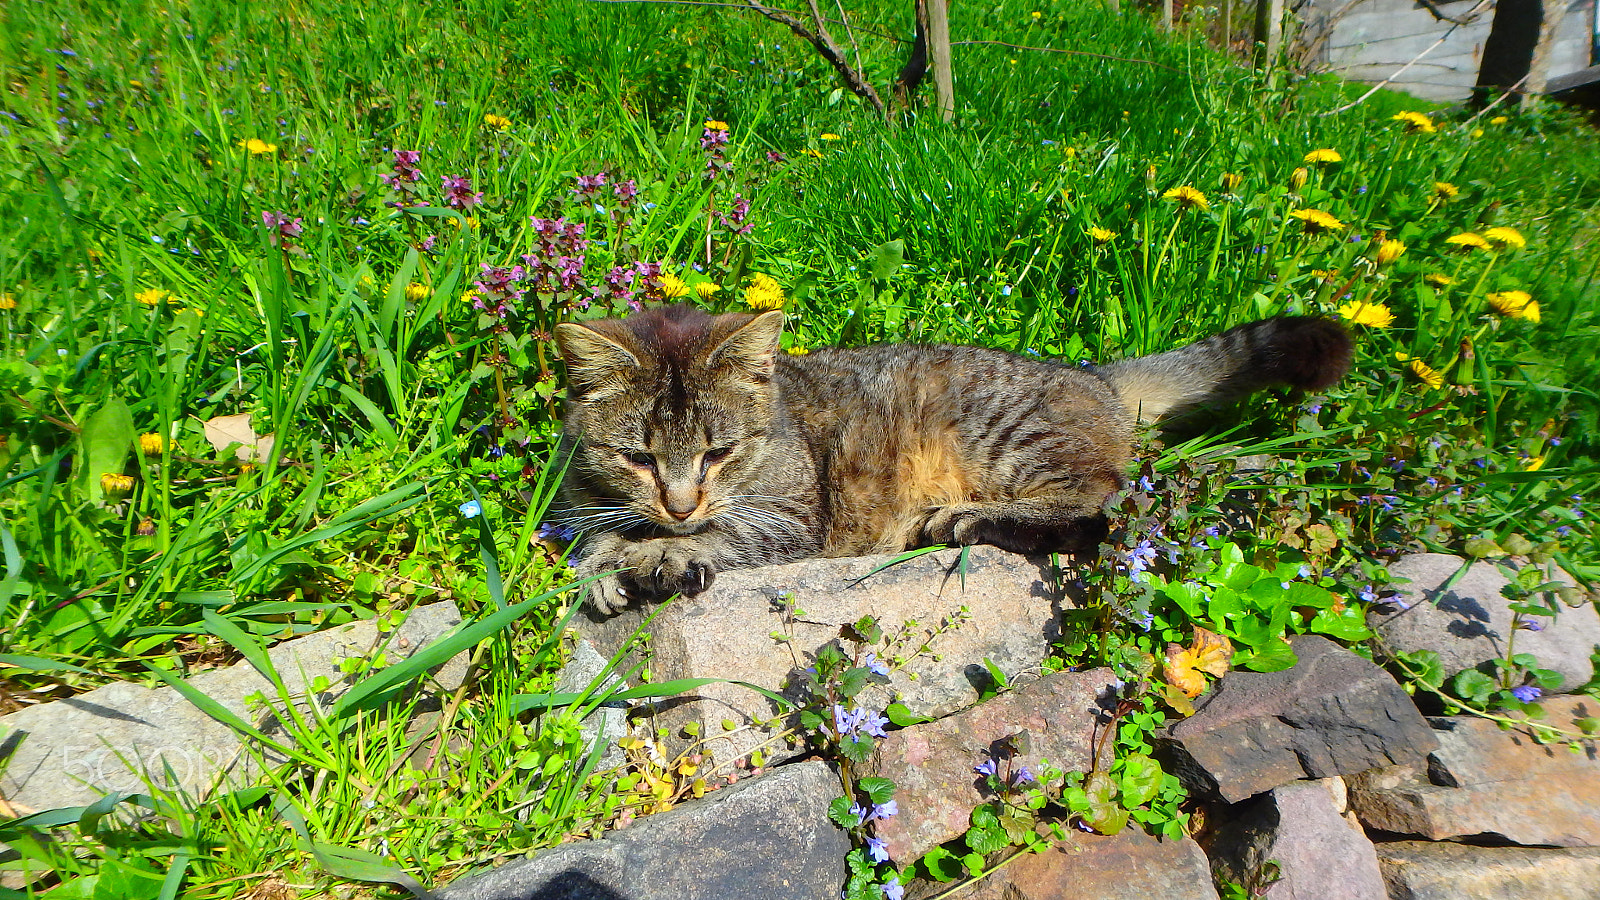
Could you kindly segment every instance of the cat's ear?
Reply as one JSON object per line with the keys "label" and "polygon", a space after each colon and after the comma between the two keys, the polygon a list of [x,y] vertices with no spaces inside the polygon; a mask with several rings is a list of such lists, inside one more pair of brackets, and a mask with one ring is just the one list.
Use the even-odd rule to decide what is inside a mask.
{"label": "cat's ear", "polygon": [[708,361],[712,367],[731,365],[764,381],[772,376],[786,317],[781,311],[773,310],[759,314],[721,342],[709,356]]}
{"label": "cat's ear", "polygon": [[563,323],[555,326],[554,337],[568,370],[569,382],[575,394],[586,395],[617,382],[625,371],[642,366],[638,357],[622,345],[592,329],[576,323]]}

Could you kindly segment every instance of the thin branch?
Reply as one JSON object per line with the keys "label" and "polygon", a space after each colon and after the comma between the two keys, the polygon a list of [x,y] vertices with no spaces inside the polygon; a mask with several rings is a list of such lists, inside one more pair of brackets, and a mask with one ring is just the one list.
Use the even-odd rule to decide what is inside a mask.
{"label": "thin branch", "polygon": [[773,21],[786,26],[796,35],[812,44],[852,91],[869,102],[880,115],[887,116],[887,110],[881,98],[873,87],[849,63],[829,33],[816,6],[816,0],[808,0],[813,12],[814,33],[792,13],[763,6],[755,0],[747,0],[748,7]]}
{"label": "thin branch", "polygon": [[[728,9],[743,12],[755,12],[748,4],[736,2],[713,2],[713,0],[585,0],[591,3],[613,4],[680,5]],[[834,25],[842,25],[881,39],[896,43],[907,43],[906,39],[894,35],[881,32],[842,20],[823,17],[824,22]]]}

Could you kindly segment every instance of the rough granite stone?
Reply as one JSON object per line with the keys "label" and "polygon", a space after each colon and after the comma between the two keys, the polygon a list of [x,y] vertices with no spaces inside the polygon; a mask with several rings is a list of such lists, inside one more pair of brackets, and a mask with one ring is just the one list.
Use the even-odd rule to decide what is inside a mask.
{"label": "rough granite stone", "polygon": [[1134,826],[1112,837],[1082,833],[1042,853],[1023,856],[959,894],[951,895],[950,900],[1173,900],[1213,900],[1217,897],[1206,858],[1195,840],[1164,841],[1148,835]]}
{"label": "rough granite stone", "polygon": [[[254,763],[230,728],[205,714],[172,688],[118,683],[0,717],[0,760],[4,760],[0,792],[19,813],[87,804],[110,792],[147,790],[146,781],[181,789],[201,798],[219,783],[241,785],[254,775]],[[269,651],[275,670],[293,695],[303,694],[317,676],[325,676],[336,685],[320,698],[331,701],[349,682],[337,665],[341,659],[371,656],[381,648],[391,660],[406,658],[462,621],[455,603],[447,601],[416,608],[394,632],[381,635],[373,621],[358,622],[281,643]],[[265,692],[277,702],[272,685],[245,661],[229,667],[197,673],[186,682],[248,721],[260,723],[272,717],[251,696]],[[177,777],[170,784],[165,766]]]}
{"label": "rough granite stone", "polygon": [[946,718],[897,730],[878,742],[877,752],[864,772],[894,780],[899,814],[876,825],[876,836],[886,841],[891,858],[899,863],[910,862],[928,850],[967,831],[973,807],[991,798],[973,767],[989,758],[1002,740],[1024,731],[1026,750],[1011,761],[1012,769],[1025,765],[1037,773],[1042,758],[1063,771],[1081,771],[1089,769],[1092,734],[1103,701],[1109,700],[1115,679],[1109,668],[1089,671],[1055,673]]}
{"label": "rough granite stone", "polygon": [[1478,847],[1446,842],[1394,842],[1375,845],[1390,898],[1397,900],[1569,900],[1600,900],[1600,847],[1539,849],[1515,847]]}
{"label": "rough granite stone", "polygon": [[627,829],[611,832],[600,839],[562,845],[482,874],[462,878],[437,893],[441,900],[837,900],[845,877],[844,856],[850,849],[849,838],[826,817],[829,803],[841,793],[839,777],[823,762],[804,762],[780,768],[639,821]]}
{"label": "rough granite stone", "polygon": [[[1362,774],[1351,779],[1351,805],[1367,828],[1437,840],[1463,838],[1565,847],[1600,846],[1600,756],[1591,744],[1575,754],[1562,745],[1538,744],[1521,732],[1501,730],[1493,721],[1466,716],[1432,719],[1440,746],[1423,763],[1390,767]],[[1557,697],[1545,703],[1545,723],[1560,726],[1576,719],[1600,715],[1600,704],[1589,698]]]}
{"label": "rough granite stone", "polygon": [[1275,862],[1279,877],[1259,895],[1274,900],[1384,900],[1388,897],[1373,846],[1359,826],[1354,826],[1342,816],[1337,794],[1343,794],[1343,786],[1321,781],[1297,781],[1238,804],[1226,813],[1204,846],[1219,881],[1227,880],[1247,885],[1257,883],[1265,865]]}
{"label": "rough granite stone", "polygon": [[[1394,585],[1404,599],[1387,607],[1391,612],[1373,611],[1368,620],[1389,652],[1427,650],[1438,653],[1446,676],[1505,657],[1514,615],[1500,589],[1510,581],[1493,563],[1476,561],[1458,578],[1465,561],[1452,555],[1431,553],[1406,556],[1387,567],[1392,577],[1410,581]],[[1600,640],[1600,617],[1593,602],[1572,609],[1558,601],[1559,615],[1554,619],[1542,618],[1543,630],[1536,632],[1524,630],[1515,633],[1513,652],[1534,654],[1541,666],[1562,673],[1562,690],[1571,690],[1588,682],[1594,673],[1591,656]],[[1551,580],[1577,584],[1574,578],[1558,571]]]}
{"label": "rough granite stone", "polygon": [[1386,671],[1319,636],[1301,636],[1292,641],[1299,662],[1287,671],[1268,673],[1231,670],[1200,703],[1195,714],[1168,727],[1157,740],[1170,754],[1179,775],[1196,792],[1219,795],[1231,804],[1298,779],[1357,773],[1373,767],[1415,761],[1438,745],[1432,732],[1407,695]]}
{"label": "rough granite stone", "polygon": [[[986,659],[1010,677],[1036,669],[1058,632],[1056,623],[1067,598],[1059,585],[1066,578],[1046,562],[979,545],[966,554],[954,549],[930,553],[881,569],[891,556],[812,560],[783,566],[720,573],[710,591],[662,608],[650,624],[652,681],[706,677],[746,682],[798,700],[798,675],[822,646],[838,640],[841,626],[870,614],[878,619],[892,645],[875,648],[881,657],[905,659],[887,686],[871,686],[858,699],[861,706],[880,712],[896,694],[915,715],[940,716],[972,705],[993,680],[983,664]],[[685,723],[699,723],[708,751],[721,763],[738,759],[763,746],[768,764],[792,757],[799,749],[768,742],[773,733],[793,724],[770,698],[737,684],[715,683],[657,705],[656,721],[675,735]],[[610,619],[585,621],[578,627],[602,656],[611,656],[655,609],[630,609]],[[721,724],[730,720],[740,727],[729,734]],[[791,619],[779,601],[799,611]]]}

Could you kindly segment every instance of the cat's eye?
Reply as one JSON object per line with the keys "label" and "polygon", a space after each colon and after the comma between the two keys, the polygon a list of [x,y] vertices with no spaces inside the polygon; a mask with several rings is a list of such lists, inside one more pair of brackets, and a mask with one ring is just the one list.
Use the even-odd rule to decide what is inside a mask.
{"label": "cat's eye", "polygon": [[650,453],[639,451],[622,453],[623,458],[631,464],[642,467],[654,468],[656,463],[654,456]]}
{"label": "cat's eye", "polygon": [[720,462],[730,456],[733,451],[733,447],[721,447],[708,450],[703,454],[703,460],[708,463],[715,463]]}

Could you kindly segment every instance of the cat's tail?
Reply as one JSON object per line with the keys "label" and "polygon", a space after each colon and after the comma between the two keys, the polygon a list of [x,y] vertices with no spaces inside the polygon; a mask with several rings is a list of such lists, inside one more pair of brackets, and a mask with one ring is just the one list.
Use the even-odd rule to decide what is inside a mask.
{"label": "cat's tail", "polygon": [[1334,320],[1318,317],[1277,317],[1242,325],[1176,350],[1114,362],[1099,368],[1117,389],[1125,406],[1142,422],[1177,413],[1205,404],[1231,400],[1271,385],[1284,384],[1307,390],[1322,390],[1336,383],[1350,368],[1353,346],[1347,331]]}

